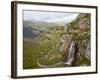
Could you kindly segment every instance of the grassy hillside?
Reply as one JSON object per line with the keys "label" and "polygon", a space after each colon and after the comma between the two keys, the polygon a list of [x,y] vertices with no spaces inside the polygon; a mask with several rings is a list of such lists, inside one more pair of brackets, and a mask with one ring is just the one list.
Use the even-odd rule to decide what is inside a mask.
{"label": "grassy hillside", "polygon": [[[57,33],[57,31],[52,31],[48,34],[44,35],[41,36],[43,37],[39,36],[34,40],[32,41],[25,41],[24,39],[24,53],[23,58],[24,56],[24,62],[23,60],[24,64],[24,69],[36,68],[40,68],[39,67],[37,63],[37,60],[40,64],[44,65],[48,65],[51,66],[56,64],[57,63],[62,60],[63,53],[61,52],[59,52],[59,44],[60,46],[59,42],[60,43],[59,39],[61,32]],[[63,66],[61,63],[60,65],[56,65],[59,66]]]}
{"label": "grassy hillside", "polygon": [[[31,26],[31,28],[38,29],[46,28],[45,29],[47,30],[43,32],[41,32],[33,39],[34,38],[24,38],[23,45],[23,69],[27,69],[42,68],[41,66],[54,67],[60,67],[77,66],[89,66],[91,65],[91,61],[90,49],[91,51],[90,44],[90,39],[91,35],[90,26],[90,14],[85,14],[80,13],[75,20],[74,20],[65,26],[56,25],[44,23],[41,24],[39,23],[36,24],[36,21],[34,25],[32,23],[26,22],[24,23],[25,27]],[[73,57],[74,58],[71,65],[68,65],[64,63],[68,60],[69,51],[71,46],[71,42],[74,41],[77,45],[78,49],[76,53]],[[76,49],[75,47],[74,45],[74,49]]]}

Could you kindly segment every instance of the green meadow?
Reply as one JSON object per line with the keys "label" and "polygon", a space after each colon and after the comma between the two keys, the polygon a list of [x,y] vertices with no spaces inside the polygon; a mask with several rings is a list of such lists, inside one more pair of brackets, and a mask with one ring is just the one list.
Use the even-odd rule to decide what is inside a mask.
{"label": "green meadow", "polygon": [[[24,46],[23,44],[24,48],[24,54],[23,56],[24,60],[23,58],[24,62],[23,60],[24,64],[23,65],[24,69],[38,68],[41,67],[37,64],[39,63],[43,65],[53,66],[54,65],[62,60],[63,53],[61,52],[59,52],[60,40],[59,40],[61,32],[59,33],[55,33],[57,32],[53,31],[49,34],[47,35],[49,36],[41,36],[43,37],[38,36],[37,38],[30,41],[25,41],[24,39]],[[60,64],[61,65],[56,65],[59,66],[64,66]]]}

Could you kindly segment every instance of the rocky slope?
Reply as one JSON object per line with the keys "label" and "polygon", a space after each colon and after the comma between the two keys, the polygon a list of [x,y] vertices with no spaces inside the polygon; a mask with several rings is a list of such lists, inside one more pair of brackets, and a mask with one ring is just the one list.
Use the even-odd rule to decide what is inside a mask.
{"label": "rocky slope", "polygon": [[[70,42],[66,44],[69,45],[70,45],[70,46],[65,49],[67,49],[67,53],[70,48],[71,47],[71,41],[75,41],[74,42],[75,44],[74,48],[75,52],[74,50],[73,61],[71,63],[71,65],[75,66],[79,66],[80,64],[80,66],[85,65],[83,66],[87,65],[87,66],[91,64],[91,60],[90,62],[91,58],[91,48],[90,47],[91,45],[90,42],[91,44],[90,39],[91,34],[90,36],[91,31],[89,30],[91,29],[90,25],[91,27],[90,20],[91,15],[87,13],[80,13],[76,18],[75,20],[65,26],[67,26],[66,32],[62,35],[67,35],[65,38],[67,43],[68,41]],[[73,53],[68,53],[68,55],[70,54],[71,54]],[[67,57],[68,60],[68,57],[67,55]],[[68,40],[72,40],[70,41]],[[68,38],[69,36],[69,39]],[[69,62],[67,61],[69,60],[66,61]]]}

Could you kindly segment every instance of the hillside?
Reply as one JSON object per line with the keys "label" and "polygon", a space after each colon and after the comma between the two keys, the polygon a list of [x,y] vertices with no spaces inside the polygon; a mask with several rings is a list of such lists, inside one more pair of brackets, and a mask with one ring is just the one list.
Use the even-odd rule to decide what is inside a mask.
{"label": "hillside", "polygon": [[31,27],[37,29],[48,29],[49,27],[60,26],[59,24],[55,23],[49,23],[41,21],[31,20],[24,20],[23,23],[23,27]]}
{"label": "hillside", "polygon": [[[91,26],[90,23],[90,14],[84,14],[80,13],[75,20],[68,24],[67,25],[67,30],[66,28],[67,35],[71,36],[70,37],[70,40],[74,41],[76,45],[75,47],[75,51],[76,49],[77,51],[78,52],[74,53],[73,65],[75,66],[76,65],[80,65],[78,64],[83,65],[90,65],[91,56],[90,39],[91,34],[90,27]],[[69,44],[71,44],[70,42]]]}
{"label": "hillside", "polygon": [[24,51],[23,57],[24,55],[23,62],[23,68],[25,69],[42,68],[62,67],[82,66],[90,66],[91,64],[91,46],[90,41],[91,33],[90,29],[91,29],[90,21],[91,15],[86,13],[80,13],[73,21],[69,23],[64,26],[55,24],[45,23],[35,21],[32,23],[28,22],[24,22],[25,36],[24,35],[23,48],[24,48],[23,53]]}

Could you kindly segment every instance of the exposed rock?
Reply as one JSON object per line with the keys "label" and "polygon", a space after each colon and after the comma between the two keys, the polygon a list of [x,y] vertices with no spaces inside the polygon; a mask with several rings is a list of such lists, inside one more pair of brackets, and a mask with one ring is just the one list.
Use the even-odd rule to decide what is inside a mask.
{"label": "exposed rock", "polygon": [[89,41],[86,49],[85,56],[86,58],[90,60],[91,58],[91,48],[90,41]]}
{"label": "exposed rock", "polygon": [[90,30],[90,14],[83,14],[81,13],[77,18],[76,23],[77,21],[78,26],[82,29],[80,30]]}
{"label": "exposed rock", "polygon": [[71,35],[70,41],[71,40],[76,41],[78,46],[78,48],[77,55],[76,53],[74,57],[77,59],[73,61],[75,62],[73,63],[77,63],[78,60],[86,59],[90,61],[91,59],[91,52],[90,37],[91,35],[90,34],[91,30],[90,32],[90,25],[91,27],[90,22],[91,22],[90,17],[91,15],[88,13],[80,13],[75,20],[68,24],[67,26],[68,26],[66,31],[70,33],[68,34]]}

